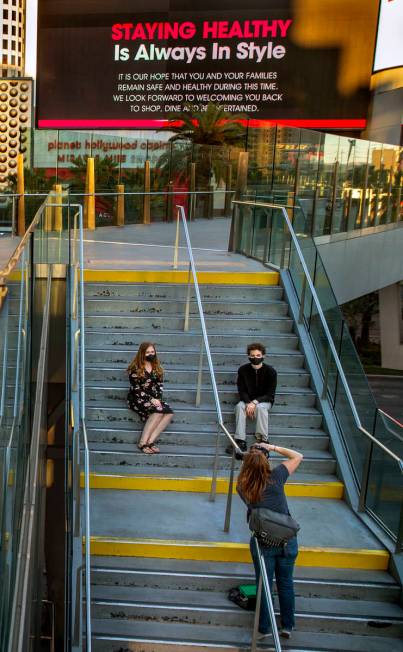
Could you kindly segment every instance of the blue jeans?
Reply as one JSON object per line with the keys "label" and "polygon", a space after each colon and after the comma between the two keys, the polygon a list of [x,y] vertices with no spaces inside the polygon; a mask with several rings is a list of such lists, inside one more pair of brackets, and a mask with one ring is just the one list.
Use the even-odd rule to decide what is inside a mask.
{"label": "blue jeans", "polygon": [[[280,609],[281,625],[284,628],[290,630],[294,628],[295,624],[295,600],[293,582],[293,572],[296,558],[298,554],[298,547],[297,538],[293,537],[285,547],[260,547],[266,567],[271,593],[272,589],[273,575],[275,574]],[[271,626],[267,602],[263,588],[260,613],[259,618],[259,632],[265,634],[271,632]],[[250,547],[255,570],[257,583],[259,582],[260,570],[254,538],[252,537],[250,543]]]}

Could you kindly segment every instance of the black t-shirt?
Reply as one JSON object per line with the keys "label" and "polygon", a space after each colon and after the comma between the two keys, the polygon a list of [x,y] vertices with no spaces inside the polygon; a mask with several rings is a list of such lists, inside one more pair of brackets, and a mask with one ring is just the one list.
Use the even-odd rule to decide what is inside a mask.
{"label": "black t-shirt", "polygon": [[[276,512],[286,514],[290,514],[284,490],[284,486],[289,476],[289,472],[286,466],[282,462],[272,471],[268,482],[263,492],[261,500],[257,503],[250,506],[253,507],[264,507]],[[248,513],[247,517],[249,520],[250,508],[248,504]]]}

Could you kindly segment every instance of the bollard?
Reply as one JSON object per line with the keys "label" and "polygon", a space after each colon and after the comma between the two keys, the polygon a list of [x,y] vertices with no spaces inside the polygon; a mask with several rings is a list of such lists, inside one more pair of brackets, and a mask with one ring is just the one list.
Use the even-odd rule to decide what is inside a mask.
{"label": "bollard", "polygon": [[93,230],[95,229],[95,194],[94,196],[95,188],[95,173],[94,158],[89,157],[87,160],[86,192],[85,201],[84,213],[85,219],[85,225],[88,229]]}
{"label": "bollard", "polygon": [[23,236],[25,232],[25,208],[24,185],[24,159],[23,154],[18,154],[17,159],[17,194],[19,195],[18,200],[18,226],[17,228],[19,236]]}
{"label": "bollard", "polygon": [[118,184],[117,187],[117,227],[123,227],[125,222],[125,207],[124,188],[124,184]]}
{"label": "bollard", "polygon": [[61,205],[63,201],[62,184],[55,184],[54,188],[55,192],[55,204],[58,204],[54,208],[54,227],[56,231],[61,232],[63,228],[63,209]]}
{"label": "bollard", "polygon": [[143,215],[143,224],[150,224],[150,195],[146,193],[150,193],[150,161],[146,159],[144,167],[144,190]]}

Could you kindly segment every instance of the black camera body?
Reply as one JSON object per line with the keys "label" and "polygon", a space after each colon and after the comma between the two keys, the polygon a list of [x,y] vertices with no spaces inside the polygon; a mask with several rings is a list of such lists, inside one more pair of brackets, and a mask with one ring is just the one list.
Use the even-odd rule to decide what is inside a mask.
{"label": "black camera body", "polygon": [[262,452],[266,457],[268,460],[270,457],[270,452],[264,447],[260,445],[258,444],[260,443],[257,443],[250,446],[250,450],[255,449],[256,449]]}

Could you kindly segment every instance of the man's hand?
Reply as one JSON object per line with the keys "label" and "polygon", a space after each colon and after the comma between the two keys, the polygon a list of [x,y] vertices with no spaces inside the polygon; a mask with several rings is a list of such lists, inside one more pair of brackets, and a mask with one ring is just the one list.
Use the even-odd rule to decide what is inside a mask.
{"label": "man's hand", "polygon": [[249,418],[253,419],[255,416],[256,409],[256,405],[254,402],[250,402],[246,407],[246,414]]}

